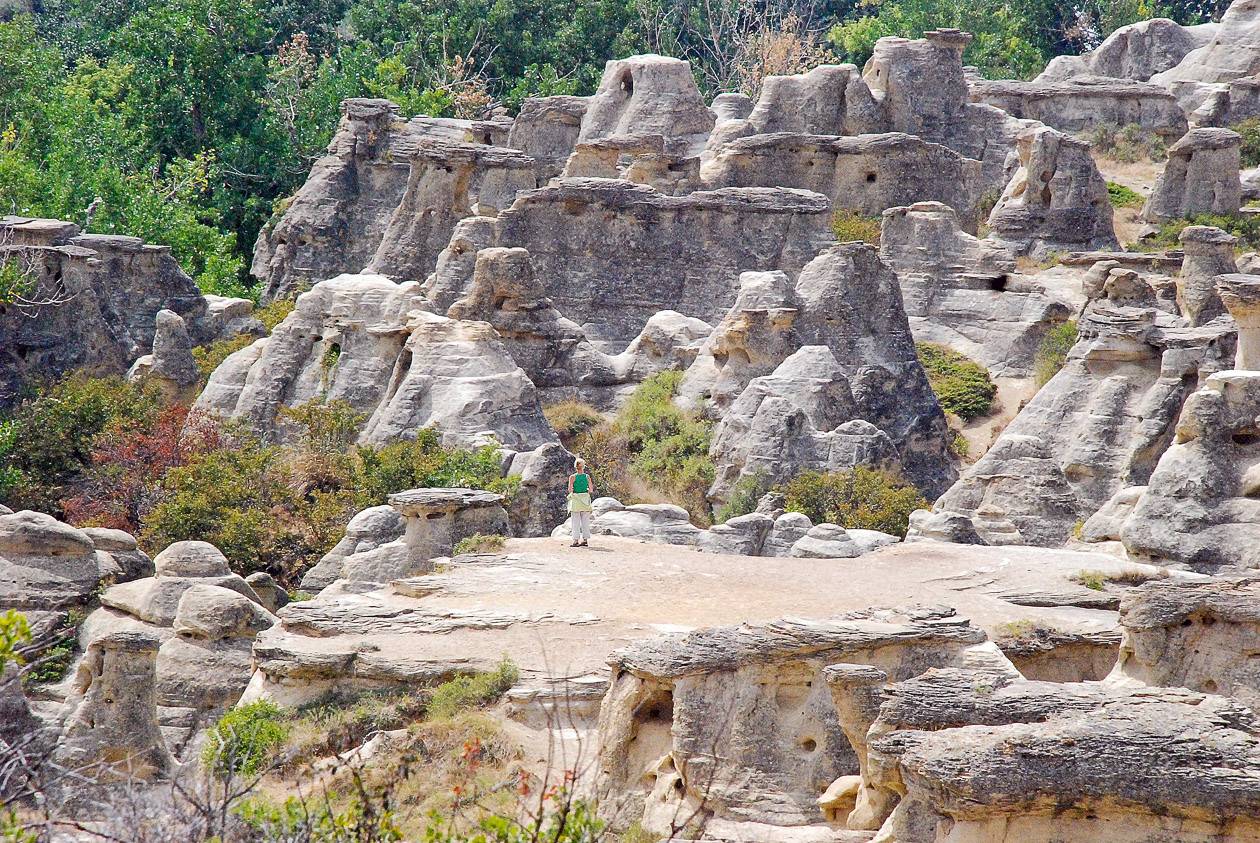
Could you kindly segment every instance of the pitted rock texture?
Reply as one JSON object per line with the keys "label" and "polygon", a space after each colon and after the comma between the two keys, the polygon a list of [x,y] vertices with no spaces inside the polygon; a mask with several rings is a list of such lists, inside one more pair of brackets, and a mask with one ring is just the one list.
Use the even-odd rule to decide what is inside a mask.
{"label": "pitted rock texture", "polygon": [[667,831],[674,812],[700,804],[721,819],[793,827],[822,821],[816,795],[840,775],[857,773],[857,761],[822,678],[824,666],[842,661],[873,665],[894,678],[907,678],[931,667],[989,659],[996,669],[1013,669],[985,640],[984,633],[962,620],[925,611],[921,616],[819,621],[787,620],[767,624],[716,628],[643,642],[612,654],[612,680],[599,715],[602,739],[597,784],[602,810],[624,823],[633,817],[651,831]]}
{"label": "pitted rock texture", "polygon": [[1260,635],[1256,598],[1260,591],[1260,583],[1252,579],[1209,581],[1167,579],[1147,583],[1125,595],[1119,610],[1123,639],[1112,679],[1118,682],[1189,688],[1200,692],[1227,695],[1254,710],[1260,699],[1260,672],[1250,654],[1255,652]]}
{"label": "pitted rock texture", "polygon": [[878,215],[888,208],[920,201],[938,201],[958,209],[965,228],[974,232],[978,221],[976,213],[984,187],[980,162],[965,157],[944,146],[902,133],[866,134],[850,137],[834,137],[789,133],[772,133],[742,138],[723,146],[701,172],[706,184],[715,187],[758,187],[781,186],[808,189],[830,197],[834,207],[848,209],[867,216]]}
{"label": "pitted rock texture", "polygon": [[14,402],[22,385],[37,379],[56,379],[73,370],[86,369],[103,374],[123,375],[138,358],[153,351],[157,314],[164,309],[188,321],[194,340],[205,342],[215,336],[214,326],[203,322],[208,306],[193,280],[180,267],[166,246],[146,244],[138,238],[82,233],[77,225],[57,220],[2,216],[0,220],[0,262],[11,264],[29,278],[28,306],[6,306],[0,317],[0,407]]}

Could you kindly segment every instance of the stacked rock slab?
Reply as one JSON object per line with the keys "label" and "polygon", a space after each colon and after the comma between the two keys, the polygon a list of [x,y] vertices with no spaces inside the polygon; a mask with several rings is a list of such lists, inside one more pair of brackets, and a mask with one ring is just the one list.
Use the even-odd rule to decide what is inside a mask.
{"label": "stacked rock slab", "polygon": [[742,276],[740,294],[684,375],[679,394],[690,401],[709,401],[721,420],[714,432],[711,454],[719,468],[710,495],[722,500],[740,478],[762,475],[767,484],[779,483],[792,468],[831,470],[862,464],[899,463],[906,477],[932,495],[952,479],[953,470],[942,447],[944,419],[916,357],[896,277],[879,259],[875,250],[866,244],[848,243],[827,249],[805,267],[794,284],[781,273],[748,273]]}
{"label": "stacked rock slab", "polygon": [[1013,253],[988,239],[979,239],[962,230],[953,209],[939,203],[925,202],[884,211],[879,255],[898,275],[910,328],[915,340],[943,344],[983,364],[995,376],[1027,377],[1030,373],[1036,350],[1048,328],[1071,317],[1073,308],[1034,279],[1018,275]]}
{"label": "stacked rock slab", "polygon": [[137,546],[134,538],[122,531],[97,529],[81,530],[61,522],[49,515],[30,511],[6,512],[0,518],[0,610],[17,609],[25,614],[37,636],[55,628],[69,610],[84,607],[100,587],[152,575],[153,563]]}
{"label": "stacked rock slab", "polygon": [[651,640],[618,651],[611,656],[612,680],[600,711],[600,752],[596,786],[602,811],[623,825],[636,820],[651,832],[668,832],[674,819],[700,809],[722,827],[746,823],[783,829],[822,822],[817,796],[839,776],[857,774],[858,763],[822,677],[825,666],[841,661],[873,665],[894,679],[911,677],[928,668],[971,662],[1015,672],[981,632],[963,620],[930,612],[908,616],[877,612],[868,617],[822,621],[785,620],[768,624],[717,628]]}
{"label": "stacked rock slab", "polygon": [[1078,843],[1100,839],[1130,842],[1161,840],[1243,843],[1260,833],[1260,803],[1251,784],[1260,763],[1260,722],[1236,700],[1174,688],[1115,689],[1095,683],[1064,684],[1028,681],[976,670],[932,670],[892,687],[869,732],[868,771],[862,784],[895,805],[875,839],[905,843],[1068,841]]}
{"label": "stacked rock slab", "polygon": [[1260,7],[1251,0],[1239,0],[1230,4],[1217,27],[1176,65],[1152,76],[1150,80],[1171,90],[1195,124],[1206,126],[1228,126],[1260,113],[1260,99],[1257,95],[1256,77],[1260,72]]}
{"label": "stacked rock slab", "polygon": [[140,634],[153,641],[157,655],[155,681],[157,716],[172,752],[180,753],[190,736],[237,702],[249,679],[252,667],[251,653],[254,636],[277,621],[244,579],[230,572],[226,558],[214,546],[196,540],[172,543],[154,558],[155,575],[109,588],[100,597],[101,607],[89,615],[80,629],[80,645],[88,655],[101,642],[121,634]]}
{"label": "stacked rock slab", "polygon": [[1190,131],[1168,150],[1168,160],[1143,210],[1143,217],[1148,221],[1157,222],[1204,213],[1227,215],[1237,213],[1241,205],[1241,184],[1239,180],[1241,136],[1231,130],[1218,128],[1198,128]]}
{"label": "stacked rock slab", "polygon": [[988,103],[1015,117],[1034,120],[1066,133],[1075,134],[1088,131],[1100,125],[1123,126],[1138,126],[1147,134],[1157,136],[1170,143],[1181,137],[1188,129],[1187,120],[1176,99],[1162,86],[1137,81],[1093,76],[1076,76],[1067,81],[1056,81],[972,80],[970,90],[973,101]]}
{"label": "stacked rock slab", "polygon": [[150,352],[154,343],[156,314],[166,308],[186,320],[195,341],[206,341],[214,335],[213,326],[203,321],[208,308],[195,283],[180,267],[166,246],[149,245],[136,238],[82,233],[77,225],[57,220],[0,216],[0,264],[12,267],[29,279],[22,296],[32,303],[28,306],[6,306],[0,317],[0,404],[13,403],[22,384],[33,378],[55,379],[74,369],[86,369],[103,374],[122,375],[136,359]]}
{"label": "stacked rock slab", "polygon": [[1106,273],[1091,273],[1086,280],[1093,297],[1077,324],[1080,338],[1063,367],[1034,397],[990,448],[935,504],[936,513],[961,513],[969,518],[985,542],[1056,546],[1067,540],[1078,522],[1084,522],[1124,488],[1145,485],[1171,443],[1182,405],[1198,385],[1233,364],[1233,323],[1222,317],[1197,328],[1159,308],[1155,290],[1138,273],[1111,265],[1100,265]]}

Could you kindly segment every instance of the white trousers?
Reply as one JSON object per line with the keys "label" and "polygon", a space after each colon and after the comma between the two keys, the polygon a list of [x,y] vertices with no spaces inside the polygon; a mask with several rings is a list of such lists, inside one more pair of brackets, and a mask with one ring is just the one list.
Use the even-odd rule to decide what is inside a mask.
{"label": "white trousers", "polygon": [[591,519],[592,513],[588,511],[577,511],[571,513],[571,527],[572,539],[574,542],[589,541],[591,536]]}

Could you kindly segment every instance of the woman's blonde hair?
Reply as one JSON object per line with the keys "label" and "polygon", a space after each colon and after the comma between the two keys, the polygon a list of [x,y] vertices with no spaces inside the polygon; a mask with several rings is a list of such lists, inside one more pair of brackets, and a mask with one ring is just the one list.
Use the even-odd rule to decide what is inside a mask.
{"label": "woman's blonde hair", "polygon": [[575,470],[585,467],[585,461],[579,457],[575,459],[574,466]]}

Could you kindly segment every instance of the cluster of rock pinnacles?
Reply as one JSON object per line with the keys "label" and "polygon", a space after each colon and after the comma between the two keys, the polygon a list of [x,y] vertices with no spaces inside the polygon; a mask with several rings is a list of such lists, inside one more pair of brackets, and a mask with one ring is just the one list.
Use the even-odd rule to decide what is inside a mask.
{"label": "cluster of rock pinnacles", "polygon": [[[277,442],[293,437],[281,411],[313,399],[343,400],[363,414],[358,443],[387,444],[431,426],[447,446],[497,445],[520,494],[457,489],[405,489],[351,519],[344,537],[302,580],[315,598],[293,603],[267,574],[238,577],[213,545],[179,541],[150,559],[125,532],[73,527],[37,512],[0,513],[0,607],[21,609],[38,630],[93,602],[69,679],[28,699],[11,667],[0,681],[0,749],[40,744],[59,765],[91,772],[101,789],[56,794],[70,812],[98,817],[116,786],[159,785],[197,757],[202,730],[239,701],[310,702],[331,691],[402,688],[494,665],[497,635],[521,628],[592,629],[609,668],[580,674],[530,667],[500,713],[545,731],[537,712],[563,698],[595,744],[587,789],[612,825],[668,834],[679,816],[703,816],[705,840],[1002,843],[1260,841],[1259,584],[1249,577],[1260,564],[1260,274],[1221,228],[1186,226],[1177,250],[1142,255],[1119,247],[1106,182],[1081,134],[1099,124],[1135,125],[1168,141],[1168,160],[1141,213],[1146,222],[1238,212],[1253,184],[1240,173],[1241,137],[1224,127],[1260,113],[1260,2],[1236,0],[1220,23],[1187,28],[1159,19],[1121,28],[1090,54],[1057,59],[1033,82],[979,80],[962,63],[969,35],[952,29],[879,41],[865,69],[842,64],[766,80],[757,100],[725,93],[706,105],[685,61],[649,55],[609,62],[597,94],[526,99],[515,119],[404,119],[388,100],[347,99],[337,134],[281,217],[260,234],[251,268],[268,300],[297,296],[293,311],[268,334],[246,301],[201,295],[165,248],[49,220],[3,217],[1,244],[75,296],[75,308],[0,314],[0,389],[84,367],[128,373]],[[610,412],[652,374],[681,371],[677,401],[713,420],[714,504],[754,477],[772,486],[803,472],[870,466],[898,472],[936,503],[914,514],[907,539],[814,522],[768,494],[754,512],[702,530],[676,505],[595,501],[595,533],[746,558],[781,572],[779,590],[810,589],[810,566],[923,564],[959,559],[957,601],[998,613],[971,621],[949,606],[917,603],[768,621],[761,612],[669,635],[666,616],[609,628],[594,616],[496,606],[495,590],[545,581],[514,550],[447,560],[462,537],[562,535],[569,454],[541,412],[545,404],[575,399]],[[916,354],[915,341],[942,344],[981,363],[1002,383],[1029,383],[1041,339],[1071,318],[1079,336],[1065,363],[960,475],[949,427]],[[1084,589],[1063,574],[1121,558],[1147,583]],[[835,241],[834,210],[882,217],[881,245]],[[257,336],[200,383],[193,348],[242,333]],[[1031,607],[1053,609],[1074,628],[1017,629]],[[484,588],[481,607],[439,603]],[[449,652],[452,631],[465,631],[469,651]],[[1011,571],[1046,570],[1035,582]]]}

